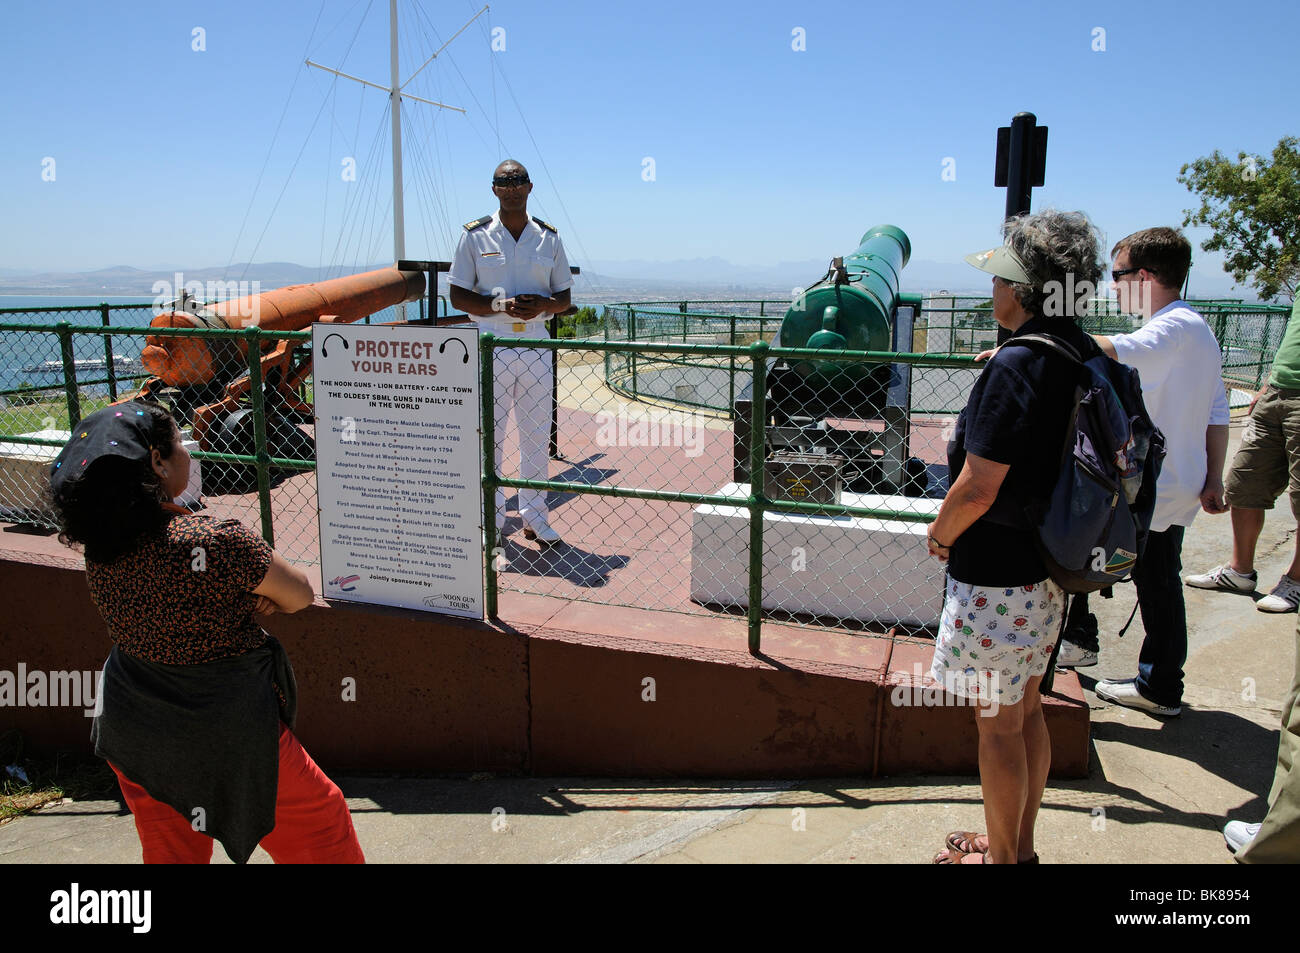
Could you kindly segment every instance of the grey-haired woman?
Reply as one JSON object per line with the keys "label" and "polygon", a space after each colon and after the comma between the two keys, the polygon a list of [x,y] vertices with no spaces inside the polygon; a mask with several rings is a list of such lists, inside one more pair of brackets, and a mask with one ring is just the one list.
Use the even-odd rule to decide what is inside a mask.
{"label": "grey-haired woman", "polygon": [[[979,763],[988,835],[953,831],[935,863],[1035,863],[1034,826],[1050,765],[1050,743],[1038,692],[1057,638],[1065,598],[1038,554],[1025,505],[1048,497],[1056,477],[1074,395],[1074,376],[1063,372],[1063,358],[1042,347],[1004,346],[987,363],[971,392],[948,449],[951,487],[928,534],[928,552],[948,565],[945,597],[931,674],[951,692],[978,703]],[[1096,231],[1083,214],[1048,211],[1007,221],[1002,246],[966,257],[968,262],[992,275],[993,316],[1013,337],[1043,333],[1065,341],[1087,360],[1099,351],[1075,320],[1100,281],[1102,266]]]}

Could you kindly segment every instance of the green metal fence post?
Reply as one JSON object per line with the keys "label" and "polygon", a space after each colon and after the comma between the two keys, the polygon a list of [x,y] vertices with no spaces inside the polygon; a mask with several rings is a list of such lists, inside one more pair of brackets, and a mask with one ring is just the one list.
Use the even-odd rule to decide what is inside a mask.
{"label": "green metal fence post", "polygon": [[[612,367],[612,353],[606,350],[602,355],[605,374],[605,381],[609,380]],[[604,340],[607,344],[609,340],[609,329],[611,321],[611,316],[610,309],[607,305],[603,312],[604,336]]]}
{"label": "green metal fence post", "polygon": [[65,321],[58,323],[58,330],[63,368],[65,395],[67,403],[70,430],[75,428],[81,419],[81,414],[76,374],[75,357],[72,345],[72,336],[69,323]]}
{"label": "green metal fence post", "polygon": [[490,332],[483,332],[479,337],[480,355],[480,403],[482,446],[482,486],[485,550],[485,610],[487,618],[496,618],[498,614],[498,582],[494,556],[497,545],[495,506],[496,481],[495,466],[494,365],[493,343],[496,337]]}
{"label": "green metal fence post", "polygon": [[758,654],[760,650],[763,585],[763,521],[766,503],[765,488],[766,360],[769,344],[760,339],[751,346],[753,366],[753,383],[750,442],[750,469],[751,491],[748,503],[750,511],[750,546],[748,618],[748,640],[750,654]]}
{"label": "green metal fence post", "polygon": [[[629,353],[631,376],[631,389],[634,396],[639,394],[637,382],[637,353],[633,351]],[[636,312],[634,308],[629,308],[628,327],[628,341],[632,341],[636,340]]]}
{"label": "green metal fence post", "polygon": [[264,399],[260,361],[260,328],[256,325],[251,325],[244,330],[248,348],[249,388],[253,414],[258,493],[263,537],[270,546],[274,547],[274,531],[270,497],[270,455],[268,451]]}
{"label": "green metal fence post", "polygon": [[[735,381],[736,365],[734,353],[729,358],[729,384],[728,413],[734,420],[735,408]],[[736,318],[734,314],[730,316],[729,339],[729,345],[734,346],[736,342]]]}
{"label": "green metal fence post", "polygon": [[[112,338],[111,334],[104,334],[104,353],[107,370],[107,378],[110,400],[115,402],[117,398],[117,386],[113,351],[112,346]],[[110,328],[110,311],[108,303],[102,303],[99,305],[103,327]]]}

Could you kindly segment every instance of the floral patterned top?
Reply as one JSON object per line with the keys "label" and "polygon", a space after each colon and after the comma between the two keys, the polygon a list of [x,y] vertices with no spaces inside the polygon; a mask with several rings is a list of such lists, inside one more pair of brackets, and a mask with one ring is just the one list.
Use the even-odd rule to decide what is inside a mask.
{"label": "floral patterned top", "polygon": [[139,547],[110,564],[86,560],[86,575],[92,599],[119,649],[137,658],[163,664],[187,665],[238,655],[264,645],[269,637],[252,617],[257,598],[250,591],[262,583],[271,565],[272,549],[261,537],[236,520],[220,520],[178,511],[158,535],[145,540]]}

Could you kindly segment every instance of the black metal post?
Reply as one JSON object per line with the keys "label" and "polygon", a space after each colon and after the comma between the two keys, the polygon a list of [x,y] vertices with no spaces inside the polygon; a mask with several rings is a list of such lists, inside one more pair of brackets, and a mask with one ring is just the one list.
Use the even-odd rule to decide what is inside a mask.
{"label": "black metal post", "polygon": [[[561,351],[551,351],[552,370],[551,375],[551,410],[549,428],[548,459],[559,459],[558,439],[558,365]],[[553,314],[546,322],[548,338],[558,339],[558,330],[559,318],[558,314]]]}
{"label": "black metal post", "polygon": [[70,430],[74,430],[81,418],[81,413],[75,363],[75,356],[69,322],[58,322],[58,331],[63,369],[65,396],[67,404]]}
{"label": "black metal post", "polygon": [[[560,351],[556,350],[552,352],[551,401],[551,414],[549,436],[548,455],[550,459],[562,459],[558,447],[558,378]],[[558,339],[559,323],[560,316],[577,312],[577,306],[572,306],[564,312],[552,316],[547,322],[548,335],[552,339]],[[581,273],[579,266],[570,266],[570,273],[575,276]]]}
{"label": "black metal post", "polygon": [[1005,218],[1009,219],[1030,212],[1032,188],[1030,177],[1033,162],[1030,153],[1033,143],[1036,118],[1032,113],[1022,112],[1013,117],[1009,130],[1009,146],[1007,154],[1008,165],[1007,169]]}
{"label": "black metal post", "polygon": [[[111,334],[104,334],[104,350],[107,372],[107,379],[110,401],[115,403],[117,399],[117,386],[113,347]],[[110,311],[108,303],[100,303],[100,309],[102,325],[107,329],[110,325]]]}
{"label": "black metal post", "polygon": [[[1031,212],[1032,187],[1044,185],[1047,133],[1047,126],[1038,127],[1034,113],[1020,112],[1012,118],[1010,126],[998,128],[995,168],[995,187],[1006,187],[1005,220]],[[996,342],[1000,345],[1010,336],[1010,332],[999,326]]]}

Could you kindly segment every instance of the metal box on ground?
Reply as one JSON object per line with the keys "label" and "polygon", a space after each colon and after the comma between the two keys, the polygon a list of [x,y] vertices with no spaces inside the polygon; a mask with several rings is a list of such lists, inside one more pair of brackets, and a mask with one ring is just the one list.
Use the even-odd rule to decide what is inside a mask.
{"label": "metal box on ground", "polygon": [[770,499],[840,504],[842,491],[842,470],[847,460],[839,455],[776,451],[768,457],[765,464],[765,490]]}

